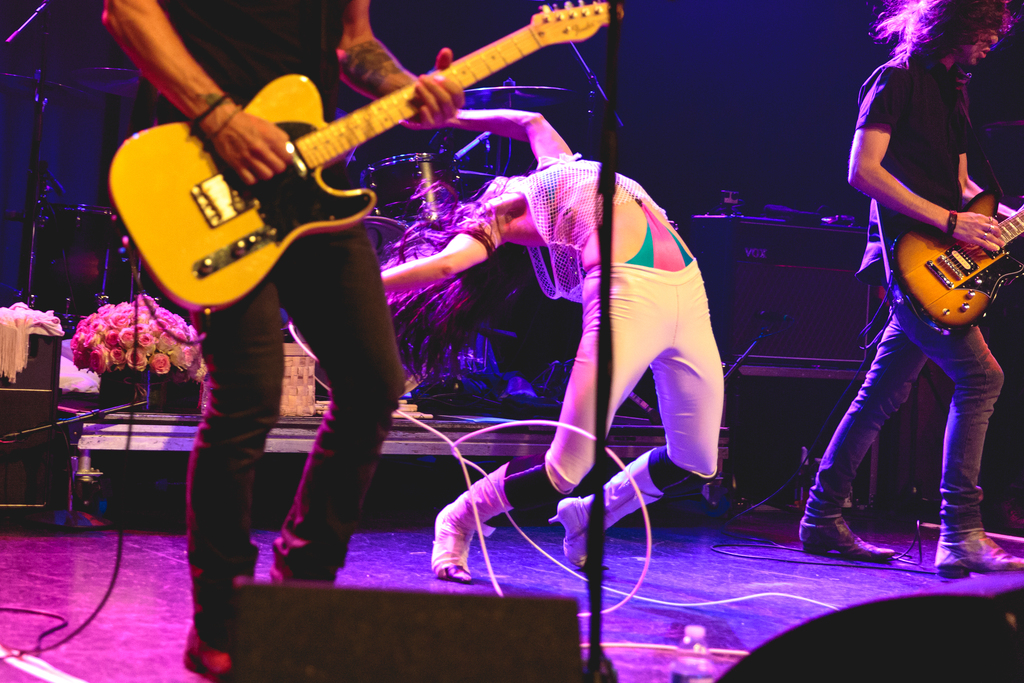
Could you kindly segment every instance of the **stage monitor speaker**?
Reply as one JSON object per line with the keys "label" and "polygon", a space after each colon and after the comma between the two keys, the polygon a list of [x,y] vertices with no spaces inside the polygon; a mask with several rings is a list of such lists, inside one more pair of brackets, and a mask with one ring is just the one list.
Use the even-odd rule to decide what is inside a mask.
{"label": "stage monitor speaker", "polygon": [[776,330],[789,324],[778,320],[784,315],[792,319],[792,326],[759,342],[746,362],[764,365],[851,367],[865,360],[858,335],[868,321],[869,288],[855,279],[866,242],[865,229],[794,226],[775,219],[734,216],[693,216],[689,242],[700,265],[707,292],[713,329],[723,360],[731,363],[744,353],[766,322],[760,313],[774,314]]}
{"label": "stage monitor speaker", "polygon": [[237,626],[232,649],[234,680],[238,683],[320,681],[344,681],[348,683],[426,683],[467,682],[510,683],[579,681],[582,673],[576,600],[557,598],[536,598],[339,589],[323,584],[267,585],[245,581],[236,586]]}
{"label": "stage monitor speaker", "polygon": [[785,680],[792,683],[849,682],[905,683],[915,681],[1010,683],[1024,681],[1024,573],[1007,573],[949,583],[929,592],[868,603],[832,613],[795,627],[752,652],[719,679],[719,683],[752,683],[770,680]]}
{"label": "stage monitor speaker", "polygon": [[[56,418],[61,337],[30,335],[28,365],[14,379],[0,378],[0,437],[53,423]],[[53,430],[47,429],[0,443],[0,508],[44,507],[46,503],[48,488]]]}

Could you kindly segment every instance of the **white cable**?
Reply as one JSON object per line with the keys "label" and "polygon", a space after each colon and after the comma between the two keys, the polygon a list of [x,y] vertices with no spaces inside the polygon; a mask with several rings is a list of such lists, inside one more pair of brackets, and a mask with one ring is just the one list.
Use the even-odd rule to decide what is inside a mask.
{"label": "white cable", "polygon": [[0,656],[4,657],[3,661],[14,667],[40,679],[54,683],[88,683],[82,679],[72,676],[57,669],[43,660],[27,654],[16,655],[15,652],[0,645]]}
{"label": "white cable", "polygon": [[[419,420],[405,413],[398,413],[403,417],[432,433],[436,435],[449,445],[453,454],[460,464],[466,484],[468,492],[472,485],[467,468],[467,461],[463,457],[456,444],[439,431]],[[477,532],[480,537],[481,549],[492,585],[499,597],[504,597],[493,570],[486,547],[485,536],[475,500],[471,494],[469,498],[474,517]],[[486,479],[487,474],[484,470],[474,463],[469,463],[476,469],[482,473]]]}
{"label": "white cable", "polygon": [[[625,642],[601,643],[602,649],[645,649],[676,652],[679,648],[675,645]],[[748,651],[717,648],[708,648],[707,653],[714,656],[733,657],[744,657],[750,654]],[[589,648],[590,644],[586,642],[581,642],[581,648]]]}
{"label": "white cable", "polygon": [[[839,607],[800,596],[786,593],[767,592],[714,601],[695,603],[676,603],[649,598],[637,595],[636,599],[643,601],[666,606],[685,608],[690,608],[710,606],[738,602],[751,599],[765,597],[783,597],[811,603],[828,609],[834,611],[840,611]],[[621,591],[613,589],[606,589],[613,593],[625,594]]]}
{"label": "white cable", "polygon": [[[602,614],[607,614],[620,608],[632,599],[671,607],[694,608],[733,603],[763,597],[782,597],[810,603],[837,612],[839,607],[797,595],[771,592],[754,594],[721,600],[696,603],[675,603],[636,595],[646,576],[652,556],[652,530],[648,511],[638,486],[627,470],[631,483],[640,501],[645,524],[647,546],[643,570],[632,590],[628,592],[606,587],[607,592],[625,596],[623,600],[609,608],[602,610]],[[471,486],[466,468],[467,464],[477,470],[486,477],[486,471],[476,464],[465,459],[458,449],[458,445],[475,437],[489,432],[514,426],[529,426],[534,425],[564,427],[592,440],[596,440],[591,434],[574,425],[546,420],[528,420],[503,423],[489,426],[465,435],[453,442],[446,436],[432,427],[410,416],[402,414],[405,418],[436,435],[450,445],[453,454],[462,466],[467,486]],[[507,511],[506,516],[512,525],[528,543],[549,560],[582,581],[587,582],[587,578],[563,564],[541,548],[519,527]],[[503,595],[500,590],[483,540],[483,526],[480,522],[475,500],[470,496],[470,502],[473,509],[478,533],[481,537],[481,548],[492,584],[499,595]],[[611,449],[605,449],[622,470],[626,471],[625,465]],[[590,616],[586,611],[577,615],[582,618]],[[494,482],[489,482],[496,493]],[[603,501],[603,486],[601,492]]]}
{"label": "white cable", "polygon": [[314,362],[319,363],[318,359],[308,346],[291,319],[289,319],[287,326],[295,341],[300,347],[306,355],[314,360]]}
{"label": "white cable", "polygon": [[[452,442],[449,438],[430,426],[406,414],[400,415],[436,435],[450,445],[453,456],[460,462],[467,485],[467,492],[472,485],[468,475],[467,463],[479,471],[487,478],[487,473],[477,465],[466,460],[458,449],[459,444],[486,433],[515,426],[546,426],[563,427],[575,432],[591,440],[596,440],[593,435],[574,425],[548,420],[526,420],[491,425],[469,433]],[[610,448],[605,450],[627,475],[641,504],[641,508],[645,523],[647,542],[647,549],[644,566],[640,576],[630,593],[616,592],[626,596],[623,600],[609,608],[602,610],[602,614],[607,614],[620,608],[636,595],[648,571],[652,552],[652,531],[649,515],[641,493],[637,484],[621,460]],[[492,585],[499,596],[503,595],[497,582],[484,541],[483,526],[480,520],[475,499],[470,495],[469,500],[473,510],[477,531],[481,538],[481,548]],[[561,563],[537,545],[518,525],[506,510],[505,515],[513,526],[528,543],[548,559],[574,576],[586,581],[586,578]],[[495,494],[499,493],[494,483],[487,479]],[[605,504],[603,486],[600,491],[601,504]],[[589,615],[586,613],[580,613],[581,618]]]}

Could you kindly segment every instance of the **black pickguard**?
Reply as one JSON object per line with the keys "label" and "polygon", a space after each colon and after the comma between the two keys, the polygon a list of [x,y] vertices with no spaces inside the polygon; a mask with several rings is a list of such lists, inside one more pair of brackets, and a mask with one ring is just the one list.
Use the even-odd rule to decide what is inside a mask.
{"label": "black pickguard", "polygon": [[[254,197],[259,200],[259,213],[265,224],[275,230],[275,241],[280,242],[293,230],[309,223],[339,220],[353,216],[365,210],[371,202],[370,194],[362,194],[346,197],[337,197],[324,191],[314,178],[312,167],[303,177],[293,164],[285,172],[251,186],[244,185],[230,169],[222,168],[223,172],[229,183],[245,197]],[[294,140],[316,129],[312,125],[301,122],[278,122],[278,126]]]}

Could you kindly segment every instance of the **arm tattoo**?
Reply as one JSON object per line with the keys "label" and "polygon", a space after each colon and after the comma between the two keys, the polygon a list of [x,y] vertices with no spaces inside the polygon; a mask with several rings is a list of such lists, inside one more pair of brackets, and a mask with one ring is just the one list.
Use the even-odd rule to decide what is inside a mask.
{"label": "arm tattoo", "polygon": [[345,55],[340,64],[344,72],[355,82],[361,84],[374,93],[380,93],[383,85],[393,75],[403,73],[402,69],[396,62],[391,54],[377,40],[370,40],[353,46],[345,51]]}

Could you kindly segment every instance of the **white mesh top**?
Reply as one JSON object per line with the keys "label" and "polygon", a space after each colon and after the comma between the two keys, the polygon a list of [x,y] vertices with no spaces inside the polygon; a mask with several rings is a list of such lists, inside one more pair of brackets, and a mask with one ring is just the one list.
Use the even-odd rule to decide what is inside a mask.
{"label": "white mesh top", "polygon": [[[532,246],[529,251],[539,285],[547,297],[554,299],[562,297],[577,302],[582,302],[582,283],[585,273],[581,261],[582,250],[589,237],[601,224],[602,204],[598,189],[600,163],[562,154],[557,157],[540,157],[537,171],[528,176],[513,178],[505,188],[505,192],[522,192],[526,197],[530,212],[538,232],[547,244],[547,249]],[[638,183],[617,173],[614,206],[636,200],[665,215]]]}

